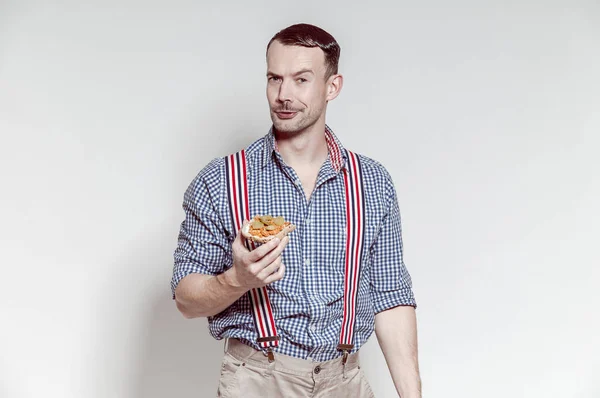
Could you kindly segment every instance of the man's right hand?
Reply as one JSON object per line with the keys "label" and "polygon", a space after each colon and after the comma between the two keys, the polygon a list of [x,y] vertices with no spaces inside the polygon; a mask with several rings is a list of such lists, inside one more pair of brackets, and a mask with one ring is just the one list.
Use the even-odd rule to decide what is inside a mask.
{"label": "man's right hand", "polygon": [[233,286],[248,289],[259,288],[283,278],[285,270],[285,266],[282,262],[282,258],[281,254],[289,241],[289,237],[285,236],[282,240],[276,238],[250,251],[244,245],[244,237],[239,230],[236,238],[232,245],[233,265],[231,269],[226,272],[229,283]]}

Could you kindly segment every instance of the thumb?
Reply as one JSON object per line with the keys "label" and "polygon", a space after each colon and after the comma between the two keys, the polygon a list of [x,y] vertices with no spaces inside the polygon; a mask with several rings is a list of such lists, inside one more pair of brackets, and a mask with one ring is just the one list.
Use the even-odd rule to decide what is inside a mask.
{"label": "thumb", "polygon": [[246,220],[244,220],[242,227],[237,233],[236,238],[234,243],[246,248],[245,244],[245,240],[246,240],[242,233],[242,230],[248,221]]}

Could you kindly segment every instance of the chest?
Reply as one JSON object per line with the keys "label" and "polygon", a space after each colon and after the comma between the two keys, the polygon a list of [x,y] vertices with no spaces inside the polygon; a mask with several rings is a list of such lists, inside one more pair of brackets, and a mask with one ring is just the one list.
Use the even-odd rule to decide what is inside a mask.
{"label": "chest", "polygon": [[[249,217],[266,214],[281,216],[296,225],[296,230],[290,234],[290,241],[283,253],[283,262],[286,266],[286,277],[269,285],[271,292],[290,298],[311,295],[326,303],[334,302],[342,297],[349,253],[353,253],[351,263],[360,265],[360,280],[365,282],[360,286],[368,286],[371,263],[371,250],[385,214],[383,190],[368,177],[362,179],[364,188],[361,226],[360,239],[353,232],[355,223],[349,221],[349,216],[356,214],[352,209],[354,196],[349,194],[348,185],[349,176],[345,170],[336,171],[326,163],[315,178],[314,174],[302,176],[284,168],[273,161],[268,167],[249,167],[246,176]],[[230,219],[232,214],[227,205],[221,214],[224,221]],[[227,234],[232,242],[236,235],[232,228]],[[232,222],[223,224],[233,226]],[[312,191],[308,198],[307,191]]]}
{"label": "chest", "polygon": [[[343,173],[337,173],[325,178],[314,173],[294,176],[287,175],[279,170],[267,170],[261,173],[253,173],[248,176],[248,192],[250,216],[265,214],[283,217],[296,225],[296,229],[290,236],[290,242],[284,252],[284,262],[289,272],[302,272],[304,278],[311,278],[322,281],[335,280],[339,284],[343,279],[346,252],[352,244],[348,238],[348,218],[347,193]],[[363,266],[368,266],[369,249],[374,241],[383,215],[378,194],[371,192],[372,187],[365,182],[364,208],[365,214],[365,223],[362,227],[364,231],[362,237],[364,241],[362,259]]]}
{"label": "chest", "polygon": [[315,188],[319,170],[298,171],[297,175],[301,183],[301,186],[307,202],[310,202],[310,199]]}

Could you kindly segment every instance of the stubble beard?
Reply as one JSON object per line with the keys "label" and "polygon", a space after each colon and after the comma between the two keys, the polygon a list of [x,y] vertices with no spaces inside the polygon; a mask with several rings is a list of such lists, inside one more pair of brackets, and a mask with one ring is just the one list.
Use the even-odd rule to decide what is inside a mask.
{"label": "stubble beard", "polygon": [[272,110],[271,117],[275,130],[280,133],[290,136],[299,134],[317,123],[321,116],[324,110],[323,108],[319,109],[315,109],[313,112],[305,113],[305,110],[297,111],[298,112],[294,118],[290,120],[280,120]]}

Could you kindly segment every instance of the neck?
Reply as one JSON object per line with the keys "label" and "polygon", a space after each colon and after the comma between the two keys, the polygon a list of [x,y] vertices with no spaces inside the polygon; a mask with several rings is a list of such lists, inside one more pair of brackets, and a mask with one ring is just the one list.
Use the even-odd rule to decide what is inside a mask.
{"label": "neck", "polygon": [[299,167],[312,167],[310,166],[320,167],[326,159],[328,154],[328,149],[325,137],[325,122],[317,123],[310,128],[296,133],[289,134],[275,131],[275,135],[279,152],[286,163],[294,168]]}

